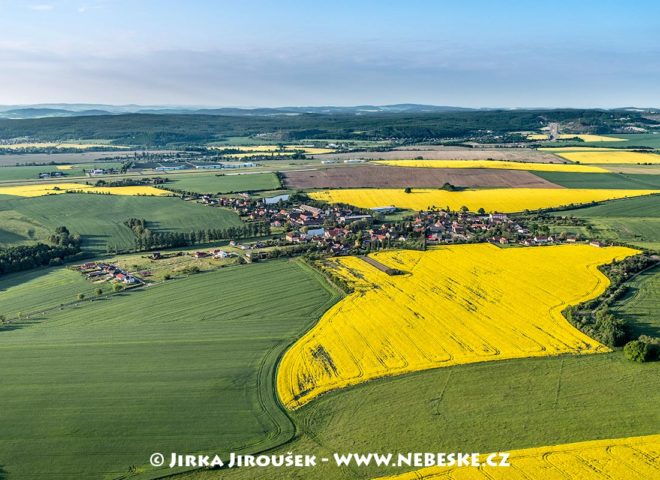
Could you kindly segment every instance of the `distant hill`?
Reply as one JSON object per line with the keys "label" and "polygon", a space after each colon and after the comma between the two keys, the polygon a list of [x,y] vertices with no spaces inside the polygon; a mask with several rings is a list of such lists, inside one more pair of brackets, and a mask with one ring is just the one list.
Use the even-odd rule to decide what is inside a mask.
{"label": "distant hill", "polygon": [[[54,104],[14,105],[0,106],[0,118],[15,119],[30,119],[54,117],[66,117],[131,114],[172,115],[191,115],[267,117],[274,116],[291,116],[307,114],[326,115],[349,115],[400,114],[424,114],[462,112],[519,111],[557,110],[548,108],[519,108],[515,109],[499,108],[472,108],[404,103],[388,105],[328,106],[298,106],[272,107],[224,107],[170,106],[115,105],[93,104]],[[626,107],[625,109],[614,109],[621,111],[652,113],[657,113],[659,109],[651,108]]]}
{"label": "distant hill", "polygon": [[378,106],[371,105],[349,106],[324,106],[261,108],[250,108],[228,107],[211,108],[156,106],[125,105],[121,106],[90,104],[39,104],[40,105],[8,106],[0,106],[0,118],[19,119],[55,117],[65,117],[138,113],[164,115],[179,114],[241,116],[270,116],[312,114],[327,114],[358,115],[380,113],[432,113],[479,110],[459,107],[412,104],[402,104]]}

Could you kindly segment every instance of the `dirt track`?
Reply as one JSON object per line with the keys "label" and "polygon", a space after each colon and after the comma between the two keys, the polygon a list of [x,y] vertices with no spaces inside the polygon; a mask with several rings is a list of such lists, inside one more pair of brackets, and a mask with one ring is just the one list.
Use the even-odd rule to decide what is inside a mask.
{"label": "dirt track", "polygon": [[320,188],[355,188],[359,187],[388,188],[422,187],[437,188],[447,182],[456,186],[471,187],[563,188],[526,171],[519,171],[488,169],[444,169],[405,167],[394,167],[378,165],[362,165],[364,166],[338,167],[306,171],[283,172],[285,176],[284,184],[289,188],[297,189]]}

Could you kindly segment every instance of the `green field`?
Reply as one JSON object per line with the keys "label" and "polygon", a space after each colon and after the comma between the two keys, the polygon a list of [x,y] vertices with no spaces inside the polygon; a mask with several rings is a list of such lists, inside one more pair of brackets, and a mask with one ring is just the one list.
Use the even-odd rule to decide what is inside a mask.
{"label": "green field", "polygon": [[660,175],[629,174],[615,173],[584,173],[562,172],[532,172],[536,175],[553,183],[569,188],[617,189],[660,189]]}
{"label": "green field", "polygon": [[[620,352],[609,354],[536,358],[457,366],[373,381],[359,386],[327,394],[292,414],[301,435],[297,440],[279,449],[276,453],[301,452],[331,457],[334,452],[489,452],[581,441],[658,433],[660,425],[657,406],[660,401],[659,364],[638,364],[627,361]],[[391,468],[365,467],[341,470],[329,465],[303,471],[305,476],[296,477],[290,469],[247,469],[222,472],[199,472],[183,478],[197,480],[215,478],[240,479],[367,479],[403,471]]]}
{"label": "green field", "polygon": [[626,284],[629,289],[624,298],[619,301],[615,304],[614,309],[617,315],[627,320],[631,328],[631,332],[634,337],[641,335],[646,335],[656,337],[660,337],[660,266],[657,266],[652,269],[645,271]]}
{"label": "green field", "polygon": [[[313,270],[297,262],[278,261],[232,267],[117,295],[48,313],[38,320],[10,325],[0,330],[0,362],[2,369],[0,423],[0,465],[11,480],[120,478],[132,465],[149,472],[148,459],[152,452],[257,451],[277,445],[293,436],[293,426],[276,404],[272,382],[276,360],[287,345],[313,323],[338,297]],[[24,295],[35,297],[39,292],[24,290]]]}
{"label": "green field", "polygon": [[556,215],[568,215],[587,219],[594,227],[597,235],[607,240],[624,242],[642,247],[656,250],[660,248],[660,195],[649,196],[609,201],[596,206],[576,209],[556,213]]}
{"label": "green field", "polygon": [[175,177],[170,177],[172,181],[166,184],[165,187],[179,190],[206,194],[229,193],[264,190],[275,190],[281,188],[280,183],[275,174],[271,173],[239,174],[226,174],[219,176],[215,173],[201,174],[179,175]]}
{"label": "green field", "polygon": [[205,206],[171,197],[159,197],[77,194],[60,195],[25,198],[10,198],[0,200],[0,242],[7,244],[23,243],[34,239],[43,238],[58,226],[67,226],[71,232],[81,234],[83,238],[83,249],[93,252],[105,253],[108,246],[115,246],[120,249],[132,248],[134,244],[134,233],[122,222],[133,217],[146,219],[150,228],[155,231],[179,231],[186,232],[197,229],[218,228],[225,228],[242,224],[238,216],[230,210]]}
{"label": "green field", "polygon": [[660,149],[660,134],[616,134],[602,135],[605,136],[625,139],[624,141],[590,142],[576,142],[572,141],[554,142],[546,142],[542,145],[545,147],[570,146],[591,147],[625,148],[644,147],[648,147],[656,149]]}
{"label": "green field", "polygon": [[[62,172],[64,176],[54,180],[64,179],[75,176],[85,176],[84,170],[88,170],[96,168],[117,168],[122,165],[119,163],[113,163],[106,162],[95,164],[79,164],[73,165],[71,169],[65,170],[58,170],[55,165],[27,166],[0,166],[0,182],[18,180],[39,180],[39,173],[46,172]],[[89,182],[95,182],[98,178],[90,178]]]}
{"label": "green field", "polygon": [[0,276],[0,314],[8,318],[16,318],[19,314],[24,317],[39,314],[44,311],[77,301],[77,294],[84,293],[88,298],[94,295],[97,288],[102,288],[106,293],[111,291],[110,285],[97,285],[85,279],[80,273],[64,268],[50,268],[33,270]]}

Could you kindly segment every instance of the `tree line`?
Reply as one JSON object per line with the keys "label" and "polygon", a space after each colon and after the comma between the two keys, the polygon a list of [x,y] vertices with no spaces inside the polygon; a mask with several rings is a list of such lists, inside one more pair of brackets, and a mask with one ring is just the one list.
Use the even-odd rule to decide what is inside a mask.
{"label": "tree line", "polygon": [[62,226],[57,228],[53,234],[49,236],[48,240],[51,244],[39,243],[35,245],[16,246],[0,249],[0,274],[23,271],[43,266],[56,265],[61,264],[66,258],[78,254],[81,250],[81,239],[79,235],[72,235],[66,227]]}
{"label": "tree line", "polygon": [[147,220],[140,218],[130,218],[123,223],[132,230],[135,236],[134,246],[136,251],[145,251],[163,248],[174,248],[207,243],[219,240],[232,240],[271,235],[271,230],[269,222],[254,222],[246,223],[242,226],[213,229],[203,229],[186,232],[164,232],[154,231],[149,228]]}

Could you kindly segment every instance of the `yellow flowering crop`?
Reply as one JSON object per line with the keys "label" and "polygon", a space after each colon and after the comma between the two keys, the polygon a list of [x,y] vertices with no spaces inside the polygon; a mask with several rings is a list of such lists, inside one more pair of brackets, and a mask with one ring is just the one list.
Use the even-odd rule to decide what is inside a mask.
{"label": "yellow flowering crop", "polygon": [[374,162],[380,164],[403,167],[442,168],[476,169],[474,168],[493,169],[520,170],[531,171],[562,172],[599,173],[610,173],[603,168],[583,165],[552,163],[544,163],[522,162],[479,160],[383,160]]}
{"label": "yellow flowering crop", "polygon": [[343,257],[332,259],[331,264],[338,276],[353,285],[355,291],[325,313],[317,325],[292,346],[285,354],[278,370],[277,389],[282,402],[289,408],[297,408],[323,393],[380,377],[460,364],[516,358],[553,355],[564,353],[593,353],[609,351],[606,347],[571,326],[561,313],[566,306],[578,304],[601,294],[610,282],[596,267],[634,254],[636,250],[623,247],[598,248],[585,245],[573,245],[501,249],[488,243],[436,248],[426,252],[405,250],[380,252],[369,256],[385,266],[405,272],[401,275],[389,275],[358,257]]}
{"label": "yellow flowering crop", "polygon": [[540,147],[536,149],[540,151],[559,152],[582,151],[599,152],[607,152],[628,151],[628,150],[609,147],[599,147],[577,146],[566,146],[562,147]]}
{"label": "yellow flowering crop", "polygon": [[[657,456],[660,451],[660,434],[636,437],[589,441],[536,448],[522,449],[509,452],[509,467],[494,467],[490,466],[472,467],[431,467],[399,475],[381,478],[380,480],[414,480],[447,479],[475,480],[496,479],[541,479],[546,480],[587,479],[605,478],[610,479],[660,479],[660,463]],[[480,462],[485,462],[488,455],[481,455]],[[494,457],[493,461],[498,461],[500,457]]]}
{"label": "yellow flowering crop", "polygon": [[[586,142],[613,142],[628,141],[624,138],[611,137],[599,135],[587,134],[559,134],[557,138],[560,140],[569,140],[574,138],[578,138]],[[527,139],[532,140],[549,140],[549,134],[531,134],[527,135]]]}
{"label": "yellow flowering crop", "polygon": [[149,186],[100,187],[93,186],[75,183],[60,183],[56,184],[30,184],[18,186],[14,186],[0,187],[0,195],[9,195],[29,197],[41,196],[51,194],[60,194],[69,191],[78,191],[100,193],[107,193],[117,195],[142,195],[159,196],[170,195],[170,192]]}
{"label": "yellow flowering crop", "polygon": [[615,151],[597,152],[593,151],[571,152],[559,152],[556,154],[568,160],[587,164],[634,164],[645,163],[660,164],[660,155],[651,153],[647,153],[624,151]]}
{"label": "yellow flowering crop", "polygon": [[506,213],[562,206],[572,204],[578,204],[659,193],[658,190],[592,189],[573,189],[519,188],[497,189],[471,189],[460,191],[448,191],[436,189],[413,189],[411,193],[405,193],[403,189],[335,189],[308,193],[312,198],[331,203],[343,203],[365,208],[371,208],[388,205],[392,205],[406,209],[421,210],[433,206],[444,208],[448,206],[455,211],[466,205],[472,212],[482,208],[488,211],[494,211]]}
{"label": "yellow flowering crop", "polygon": [[228,145],[208,146],[212,149],[230,149],[239,150],[244,153],[225,155],[229,157],[241,158],[267,153],[276,153],[280,155],[293,155],[297,151],[302,151],[307,154],[322,154],[334,152],[336,150],[325,148],[308,147],[300,145],[285,145],[283,150],[277,145],[238,146]]}

